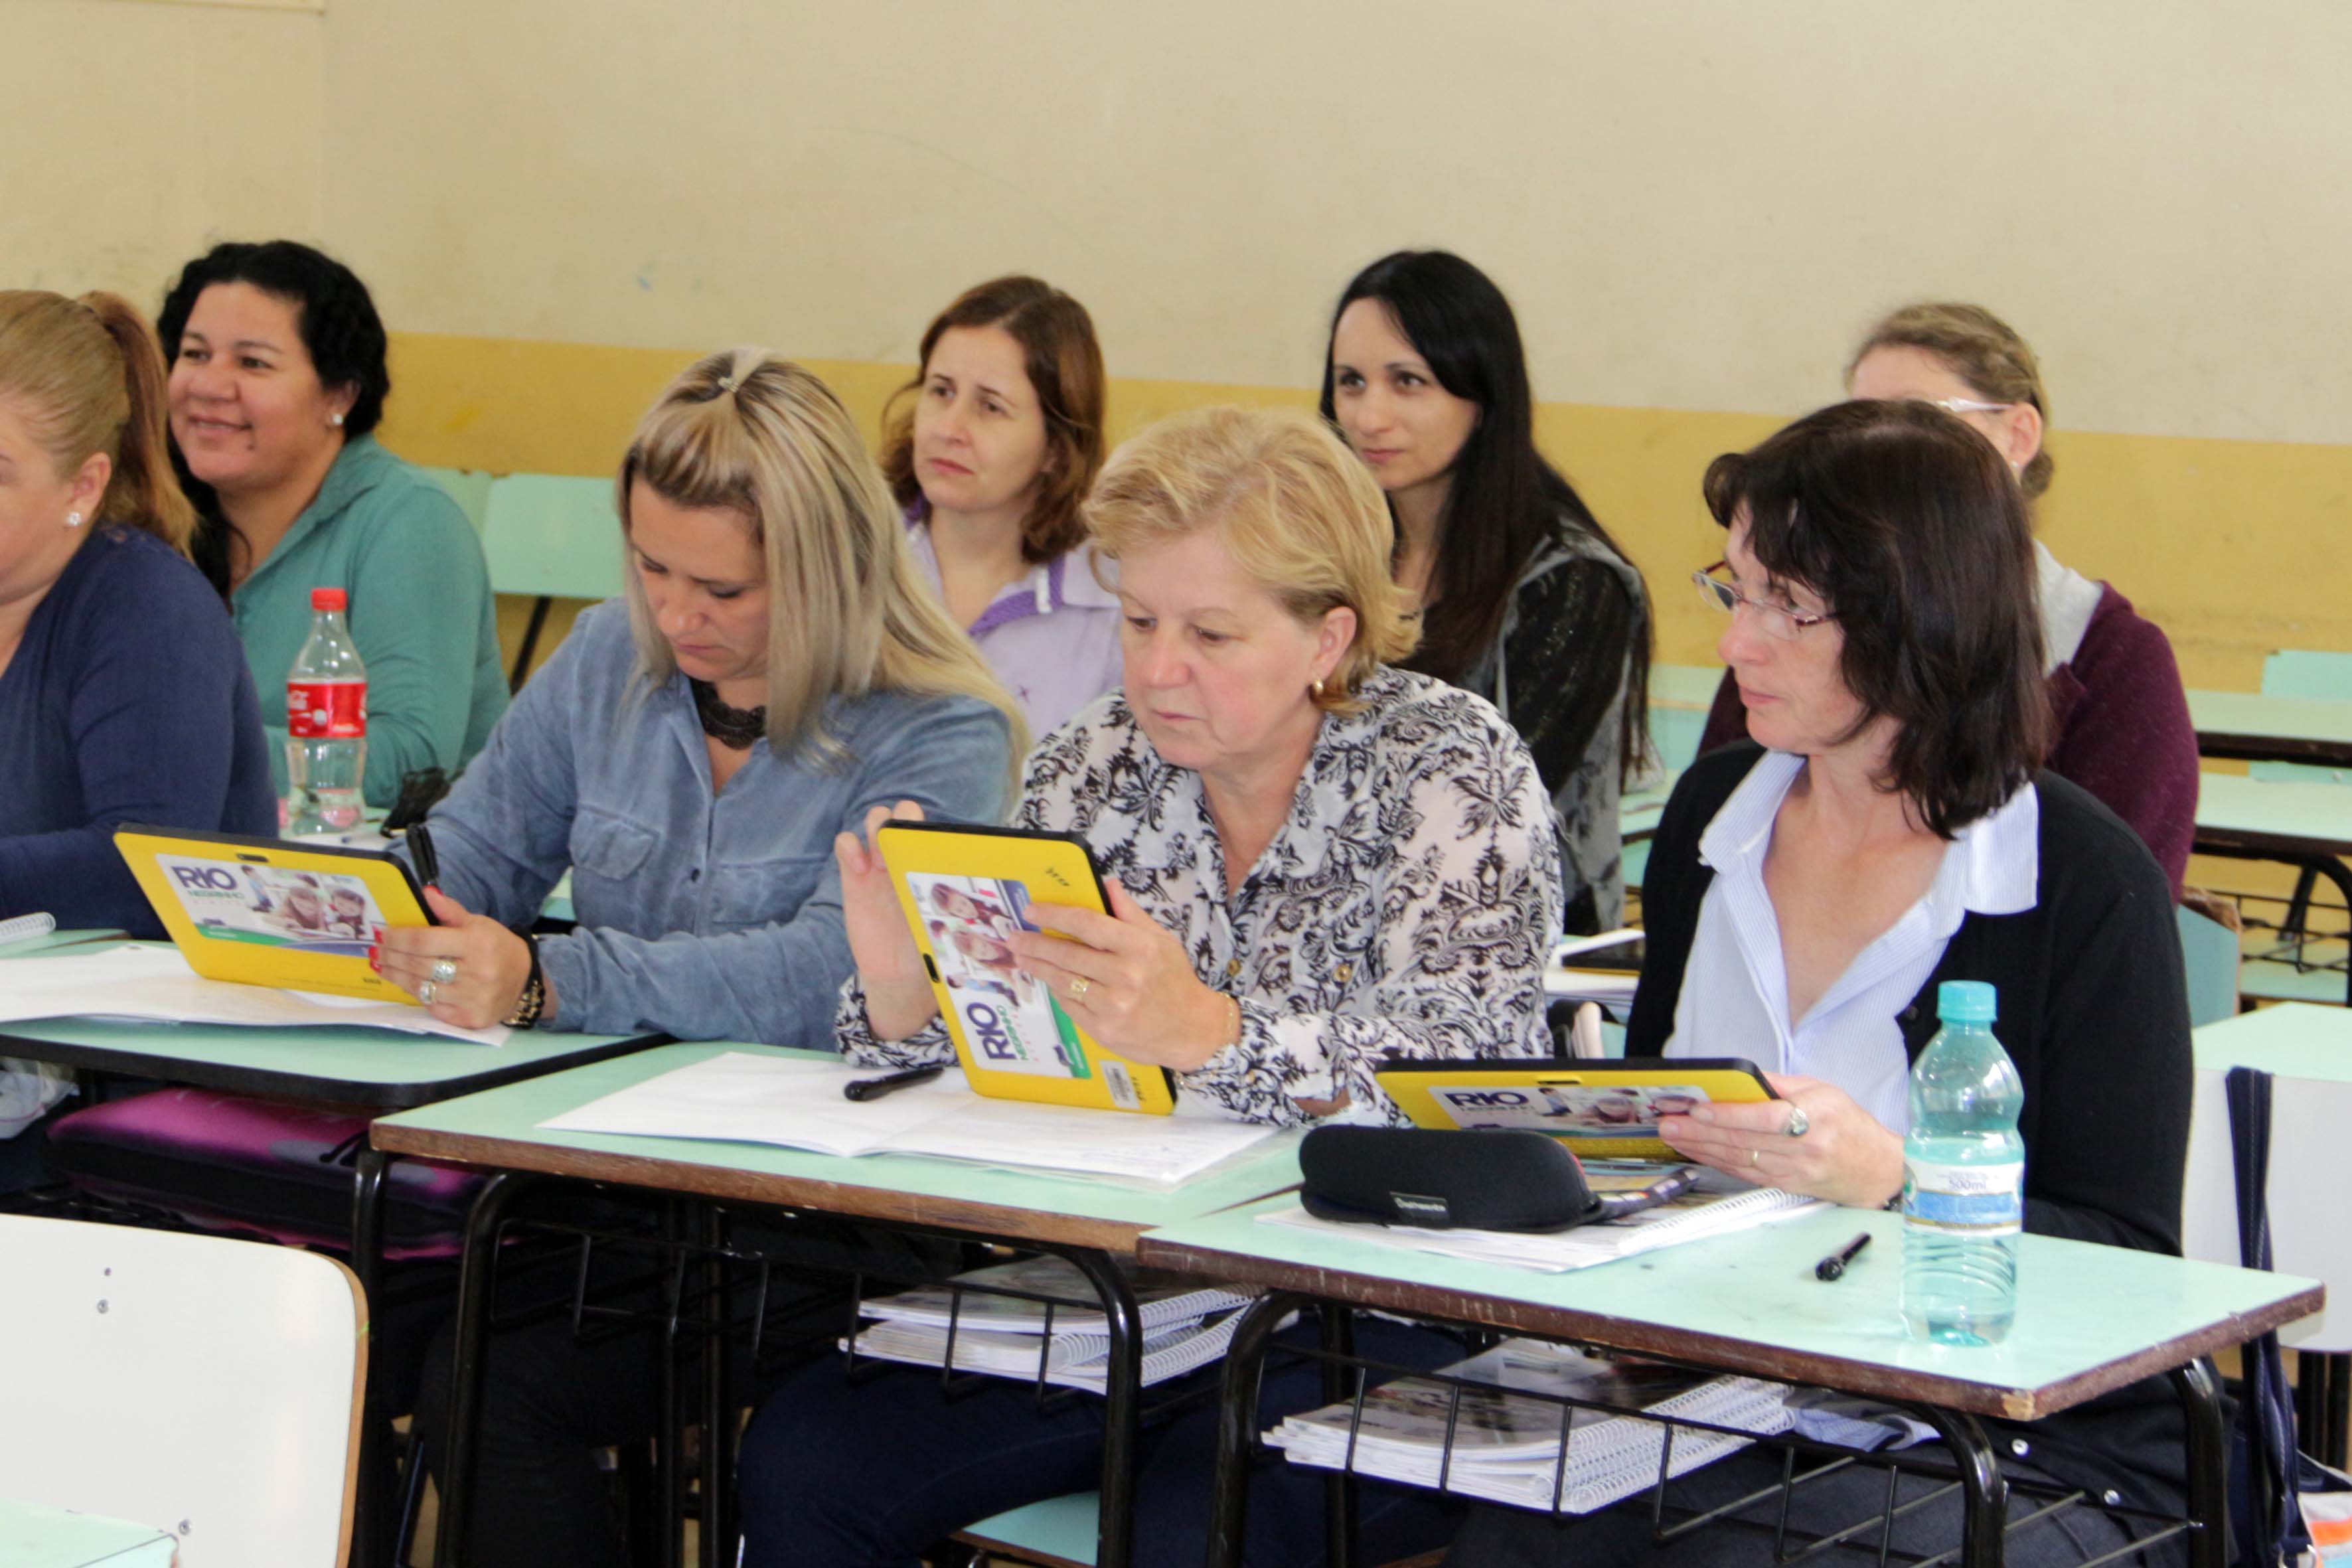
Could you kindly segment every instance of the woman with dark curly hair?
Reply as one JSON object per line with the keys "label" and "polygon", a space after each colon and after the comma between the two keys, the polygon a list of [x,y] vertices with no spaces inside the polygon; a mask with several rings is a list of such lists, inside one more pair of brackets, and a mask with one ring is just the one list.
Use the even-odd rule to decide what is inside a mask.
{"label": "woman with dark curly hair", "polygon": [[373,437],[390,388],[384,330],[364,284],[343,265],[307,246],[286,241],[222,244],[184,268],[164,300],[158,327],[170,363],[169,409],[173,457],[201,518],[192,553],[229,603],[260,698],[278,789],[285,791],[285,679],[311,626],[310,592],[325,586],[345,590],[350,630],[367,668],[369,732],[363,791],[370,804],[390,805],[405,773],[434,765],[454,772],[478,751],[507,702],[491,591],[479,542],[454,500],[425,474],[384,449]]}

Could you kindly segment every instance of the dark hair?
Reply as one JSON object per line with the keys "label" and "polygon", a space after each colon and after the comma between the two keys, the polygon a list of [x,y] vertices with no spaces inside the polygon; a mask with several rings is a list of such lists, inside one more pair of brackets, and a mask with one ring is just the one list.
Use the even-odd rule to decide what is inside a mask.
{"label": "dark hair", "polygon": [[1831,406],[1791,424],[1748,452],[1720,455],[1707,467],[1703,491],[1711,514],[1726,528],[1744,517],[1749,552],[1776,582],[1801,584],[1822,596],[1843,636],[1839,673],[1864,710],[1853,733],[1883,714],[1898,722],[1882,786],[1908,796],[1927,826],[1946,839],[2004,803],[2042,764],[2051,727],[2027,502],[2000,454],[1975,430],[1949,414],[1922,403],[1853,401]]}
{"label": "dark hair", "polygon": [[902,401],[923,387],[934,349],[947,330],[995,327],[1011,335],[1024,352],[1024,372],[1038,399],[1048,445],[1036,499],[1023,525],[1023,558],[1035,563],[1065,553],[1082,542],[1086,531],[1079,507],[1104,460],[1103,431],[1106,373],[1089,314],[1076,300],[1036,278],[1009,275],[968,289],[930,323],[921,340],[917,374],[893,395],[884,416],[882,470],[901,507],[913,506],[922,495],[913,469],[913,408]]}
{"label": "dark hair", "polygon": [[[1331,336],[1348,307],[1360,299],[1377,300],[1449,394],[1477,405],[1480,416],[1454,461],[1438,536],[1420,649],[1406,666],[1455,682],[1480,663],[1499,635],[1520,574],[1544,542],[1565,528],[1582,531],[1630,565],[1630,558],[1597,521],[1570,484],[1535,447],[1533,401],[1516,317],[1503,292],[1476,267],[1448,251],[1396,251],[1364,268],[1348,284],[1332,313]],[[1639,604],[1622,715],[1621,767],[1627,775],[1639,767],[1647,750],[1646,684],[1654,630],[1646,604]],[[1323,416],[1337,426],[1333,367],[1328,334],[1319,403]]]}
{"label": "dark hair", "polygon": [[[167,363],[176,363],[188,319],[204,290],[217,284],[245,283],[294,306],[298,331],[322,385],[352,390],[353,402],[341,425],[347,440],[374,429],[391,388],[385,331],[365,284],[343,264],[310,247],[292,240],[223,243],[186,265],[168,289],[156,321]],[[195,562],[225,593],[229,580],[230,535],[211,487],[195,479],[173,442],[171,455],[177,476],[203,519],[193,544]]]}

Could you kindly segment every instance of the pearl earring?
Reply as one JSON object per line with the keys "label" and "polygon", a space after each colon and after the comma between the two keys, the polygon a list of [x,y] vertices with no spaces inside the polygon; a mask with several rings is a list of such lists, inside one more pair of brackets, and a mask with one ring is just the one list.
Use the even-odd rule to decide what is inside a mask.
{"label": "pearl earring", "polygon": [[83,521],[81,512],[77,511],[69,511],[66,518],[66,526],[69,529],[75,529],[79,527]]}
{"label": "pearl earring", "polygon": [[330,425],[339,428],[344,425],[345,416],[341,413],[336,413],[330,416]]}

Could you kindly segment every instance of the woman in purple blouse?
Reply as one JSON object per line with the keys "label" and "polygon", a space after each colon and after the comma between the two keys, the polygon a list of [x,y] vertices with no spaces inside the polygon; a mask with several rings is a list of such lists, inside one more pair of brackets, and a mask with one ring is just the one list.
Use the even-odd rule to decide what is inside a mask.
{"label": "woman in purple blouse", "polygon": [[[2179,898],[2193,838],[2199,766],[2196,739],[2173,652],[2161,628],[2143,618],[2111,584],[2086,578],[2059,562],[2036,542],[2037,584],[2053,728],[2047,769],[2081,786],[2130,825],[2148,847]],[[2017,475],[2030,500],[2048,489],[2053,464],[2043,446],[2048,404],[2035,354],[2016,331],[1979,305],[1924,302],[1896,310],[1874,327],[1850,362],[1845,384],[1853,398],[1927,401],[1955,414],[1991,441]],[[1746,736],[1745,714],[1727,672],[1700,742],[1703,752]]]}
{"label": "woman in purple blouse", "polygon": [[883,468],[906,512],[912,552],[959,625],[967,628],[995,674],[1015,696],[1033,735],[1040,740],[1120,681],[1119,613],[1105,564],[1087,546],[1078,506],[1103,461],[1104,368],[1090,319],[1081,303],[1037,279],[1014,275],[969,289],[932,322],[922,338],[919,375],[896,396],[885,422]]}

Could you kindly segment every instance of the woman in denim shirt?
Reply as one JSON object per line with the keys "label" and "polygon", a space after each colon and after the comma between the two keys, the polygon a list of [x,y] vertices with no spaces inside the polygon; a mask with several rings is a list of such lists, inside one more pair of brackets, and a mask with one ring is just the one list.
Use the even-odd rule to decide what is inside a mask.
{"label": "woman in denim shirt", "polygon": [[[831,1049],[831,998],[852,970],[831,843],[875,806],[911,800],[944,818],[998,821],[1025,733],[1010,699],[914,572],[895,504],[840,404],[815,376],[763,351],[741,349],[701,359],[669,387],[642,423],[618,473],[619,507],[631,564],[625,599],[589,611],[496,728],[486,749],[429,819],[440,868],[428,898],[440,926],[386,933],[377,966],[446,1021],[745,1040]],[[579,928],[565,936],[519,936],[568,865]]]}

